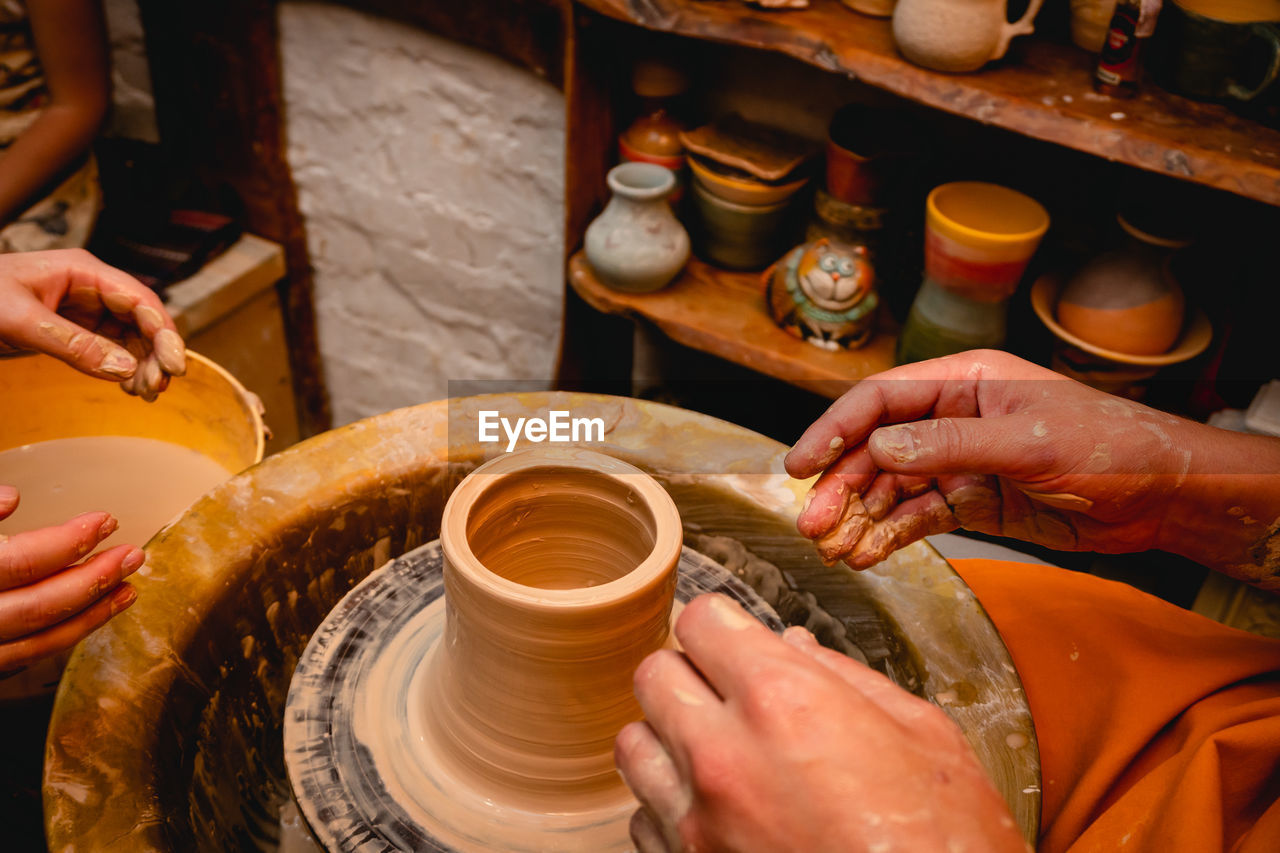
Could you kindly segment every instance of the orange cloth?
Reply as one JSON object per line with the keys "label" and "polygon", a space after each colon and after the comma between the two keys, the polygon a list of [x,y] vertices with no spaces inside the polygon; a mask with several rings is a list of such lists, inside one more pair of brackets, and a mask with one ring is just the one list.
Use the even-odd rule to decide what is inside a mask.
{"label": "orange cloth", "polygon": [[1121,584],[1080,573],[1027,564],[971,559],[952,561],[993,620],[1012,654],[1030,705],[1041,756],[1043,804],[1039,851],[1233,851],[1253,853],[1280,851],[1280,642],[1232,629]]}

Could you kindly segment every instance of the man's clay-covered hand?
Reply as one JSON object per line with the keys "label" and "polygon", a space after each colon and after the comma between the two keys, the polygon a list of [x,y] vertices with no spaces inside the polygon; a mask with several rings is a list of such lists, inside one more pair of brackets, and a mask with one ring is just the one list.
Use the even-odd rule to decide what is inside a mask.
{"label": "man's clay-covered hand", "polygon": [[1098,391],[1000,351],[974,351],[895,368],[855,385],[807,430],[786,458],[787,472],[800,479],[821,473],[797,521],[801,533],[814,539],[827,562],[843,560],[853,568],[867,568],[913,540],[959,528],[1021,539],[1059,549],[1117,553],[1164,548],[1265,585],[1280,567],[1280,548],[1269,548],[1280,525],[1280,441],[1218,430]]}
{"label": "man's clay-covered hand", "polygon": [[[131,605],[137,596],[133,586],[122,581],[144,564],[144,552],[130,545],[121,545],[84,559],[96,546],[116,529],[117,523],[107,512],[88,512],[57,526],[22,532],[9,537],[0,535],[0,673],[18,670],[42,658],[64,651]],[[18,491],[11,486],[0,486],[0,521],[15,512],[19,501]]]}
{"label": "man's clay-covered hand", "polygon": [[167,386],[170,376],[182,375],[186,368],[185,345],[158,297],[133,277],[102,262],[82,249],[0,255],[0,351],[31,350],[51,355],[92,376],[119,382],[124,390],[152,401]]}
{"label": "man's clay-covered hand", "polygon": [[1027,849],[1008,810],[958,728],[939,708],[902,690],[880,674],[819,644],[804,628],[791,628],[779,639],[726,597],[707,595],[687,605],[675,629],[686,654],[665,650],[648,657],[637,670],[634,689],[648,721],[627,725],[618,736],[614,753],[620,772],[643,806],[631,820],[632,837],[640,851],[806,851],[890,850],[933,851],[978,850],[1000,853]]}

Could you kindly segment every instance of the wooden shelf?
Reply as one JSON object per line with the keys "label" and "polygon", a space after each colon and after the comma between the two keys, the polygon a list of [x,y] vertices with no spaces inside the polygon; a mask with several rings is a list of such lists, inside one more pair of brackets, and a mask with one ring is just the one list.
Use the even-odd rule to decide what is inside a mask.
{"label": "wooden shelf", "polygon": [[649,29],[780,52],[829,71],[842,72],[868,84],[931,107],[1129,165],[1227,191],[1272,205],[1280,205],[1280,133],[1218,106],[1191,101],[1166,92],[1149,83],[1135,99],[1113,99],[1095,93],[1091,86],[1093,57],[1072,45],[1055,44],[1033,37],[1014,40],[1009,58],[977,73],[958,75],[933,72],[908,63],[896,50],[888,21],[863,16],[832,0],[813,0],[806,10],[766,11],[737,2],[700,2],[696,0],[579,0],[583,5],[601,14]]}
{"label": "wooden shelf", "polygon": [[860,379],[894,366],[895,333],[880,331],[862,349],[829,351],[789,335],[773,323],[766,310],[760,273],[736,273],[719,270],[693,258],[676,282],[655,293],[637,294],[614,291],[599,283],[580,250],[569,261],[569,281],[577,293],[597,311],[649,320],[672,340],[831,398],[836,398]]}

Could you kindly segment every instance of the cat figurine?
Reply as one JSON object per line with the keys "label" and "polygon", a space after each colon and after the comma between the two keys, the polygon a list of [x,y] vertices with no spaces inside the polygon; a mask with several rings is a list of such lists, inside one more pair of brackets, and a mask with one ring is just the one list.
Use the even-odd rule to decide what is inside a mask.
{"label": "cat figurine", "polygon": [[766,299],[772,319],[788,333],[828,350],[858,348],[869,340],[879,299],[875,287],[875,276],[864,246],[847,245],[823,238],[796,247],[764,273]]}

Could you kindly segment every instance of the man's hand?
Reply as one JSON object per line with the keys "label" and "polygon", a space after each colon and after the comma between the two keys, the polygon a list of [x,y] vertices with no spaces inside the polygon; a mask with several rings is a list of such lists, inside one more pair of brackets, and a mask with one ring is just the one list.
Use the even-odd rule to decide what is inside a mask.
{"label": "man's hand", "polygon": [[100,261],[82,249],[0,255],[0,351],[31,350],[47,353],[92,376],[122,383],[122,389],[152,401],[167,386],[170,376],[182,375],[186,370],[185,345],[158,297],[134,278]]}
{"label": "man's hand", "polygon": [[[66,650],[134,602],[137,591],[122,580],[136,571],[144,562],[144,552],[130,545],[121,545],[81,561],[117,528],[116,520],[105,512],[90,512],[78,516],[61,525],[19,533],[7,538],[0,534],[0,672],[16,671],[40,659]],[[0,485],[0,521],[12,514],[18,505],[18,490]]]}
{"label": "man's hand", "polygon": [[1203,450],[1205,427],[1098,391],[1002,352],[975,351],[893,369],[857,384],[808,429],[785,459],[788,472],[801,479],[823,471],[797,521],[801,533],[816,540],[823,559],[865,569],[922,536],[962,528],[1021,539],[1059,549],[1128,552],[1163,546],[1162,530],[1172,501],[1192,469],[1193,451]]}
{"label": "man's hand", "polygon": [[940,709],[898,688],[884,676],[819,644],[804,628],[790,628],[780,640],[726,597],[709,595],[691,601],[677,622],[676,634],[686,654],[665,650],[648,657],[637,670],[634,689],[648,720],[626,726],[616,739],[615,758],[623,777],[642,804],[630,826],[638,851],[846,851],[850,850],[979,851],[998,853],[1027,850],[1012,818],[959,729]]}

